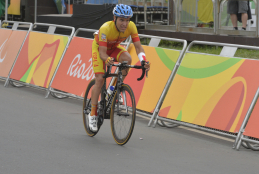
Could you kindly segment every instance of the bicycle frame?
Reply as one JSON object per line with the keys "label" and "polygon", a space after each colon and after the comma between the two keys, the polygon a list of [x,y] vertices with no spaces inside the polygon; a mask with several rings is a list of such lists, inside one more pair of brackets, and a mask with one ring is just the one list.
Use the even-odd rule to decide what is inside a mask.
{"label": "bicycle frame", "polygon": [[[113,99],[114,99],[114,97],[117,97],[118,102],[119,100],[119,97],[121,85],[123,84],[122,77],[122,71],[121,73],[122,68],[119,68],[118,74],[113,74],[109,76],[117,77],[117,81],[115,85],[116,87],[112,93],[108,98],[107,104],[106,101],[105,96],[109,94],[107,94],[106,83],[106,79],[108,78],[105,78],[104,84],[102,88],[101,93],[103,93],[104,94],[102,98],[101,99],[101,103],[103,111],[102,116],[107,119],[107,115],[109,119],[110,118],[109,116]],[[118,115],[123,115],[119,113],[119,102],[117,104],[117,111]],[[115,95],[117,91],[117,95],[115,96]]]}
{"label": "bicycle frame", "polygon": [[[110,117],[109,115],[110,113],[112,102],[114,98],[115,97],[117,97],[117,115],[122,116],[128,116],[129,114],[119,112],[119,95],[121,91],[120,90],[123,83],[122,77],[123,78],[122,74],[122,70],[128,68],[132,67],[130,68],[142,69],[142,74],[140,78],[137,80],[141,80],[144,77],[145,73],[145,68],[144,70],[143,65],[141,66],[131,65],[127,65],[126,66],[127,62],[124,62],[117,65],[112,65],[118,67],[118,74],[109,74],[111,70],[111,65],[108,70],[104,76],[105,79],[104,84],[102,88],[101,93],[104,94],[101,98],[101,108],[102,114],[104,119],[109,119]],[[108,98],[107,105],[106,102],[105,96],[107,95],[106,82],[107,77],[117,77],[116,87],[112,93]],[[126,100],[126,97],[124,93],[123,96]],[[123,65],[124,63],[124,66],[120,66],[121,64]],[[116,96],[115,95],[117,91],[117,96]],[[106,65],[105,67],[105,72],[106,70]],[[108,88],[110,86],[109,84]]]}

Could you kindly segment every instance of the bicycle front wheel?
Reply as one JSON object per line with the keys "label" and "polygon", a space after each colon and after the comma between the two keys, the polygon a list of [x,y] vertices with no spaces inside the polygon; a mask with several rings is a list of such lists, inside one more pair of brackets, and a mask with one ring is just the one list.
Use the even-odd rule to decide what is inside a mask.
{"label": "bicycle front wheel", "polygon": [[[115,97],[113,98],[111,110],[110,115],[110,119],[111,129],[115,142],[119,145],[123,145],[127,143],[131,136],[133,131],[135,122],[136,114],[136,108],[134,95],[132,90],[130,86],[125,84],[123,84],[120,90],[120,95],[121,97],[118,102],[117,91]],[[118,109],[118,105],[119,103],[119,107]]]}

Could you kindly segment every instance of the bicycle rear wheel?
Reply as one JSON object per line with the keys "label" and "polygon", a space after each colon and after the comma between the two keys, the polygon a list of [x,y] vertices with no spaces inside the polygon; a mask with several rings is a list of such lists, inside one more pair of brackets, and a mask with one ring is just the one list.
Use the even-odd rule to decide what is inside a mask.
{"label": "bicycle rear wheel", "polygon": [[83,103],[83,121],[86,133],[90,136],[92,137],[96,135],[97,134],[99,130],[99,125],[98,127],[98,131],[96,132],[92,132],[89,127],[88,116],[88,115],[91,111],[91,95],[92,89],[95,83],[95,79],[93,79],[89,84],[86,90]]}
{"label": "bicycle rear wheel", "polygon": [[[120,93],[122,97],[123,102],[122,100],[118,101],[117,95],[117,91],[115,97],[113,98],[111,110],[110,115],[110,119],[111,129],[115,142],[119,145],[123,145],[127,143],[131,136],[133,131],[135,122],[136,114],[136,108],[134,95],[132,90],[129,85],[123,84],[120,90]],[[119,102],[119,112],[118,114],[117,103]]]}

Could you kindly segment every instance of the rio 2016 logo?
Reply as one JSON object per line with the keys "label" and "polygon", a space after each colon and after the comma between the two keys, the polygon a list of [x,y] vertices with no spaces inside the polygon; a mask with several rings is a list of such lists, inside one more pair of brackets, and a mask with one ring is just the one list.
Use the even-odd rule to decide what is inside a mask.
{"label": "rio 2016 logo", "polygon": [[0,63],[3,62],[6,57],[7,52],[6,54],[5,54],[3,58],[2,57],[2,52],[5,45],[8,39],[6,39],[2,45],[0,47]]}
{"label": "rio 2016 logo", "polygon": [[86,64],[84,63],[82,63],[81,56],[81,54],[78,54],[73,60],[71,63],[69,68],[67,72],[67,75],[83,79],[90,80],[94,79],[95,78],[93,69],[92,64],[92,58],[91,58],[87,61],[91,63],[89,65],[86,69]]}

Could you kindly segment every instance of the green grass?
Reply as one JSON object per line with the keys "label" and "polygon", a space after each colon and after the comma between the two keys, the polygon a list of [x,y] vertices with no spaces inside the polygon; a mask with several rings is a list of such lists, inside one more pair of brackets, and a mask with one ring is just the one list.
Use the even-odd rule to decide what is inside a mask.
{"label": "green grass", "polygon": [[[220,55],[221,51],[223,47],[219,46],[201,45],[193,45],[189,51],[203,53],[209,54]],[[240,47],[236,52],[234,56],[237,57],[246,58],[259,59],[259,50],[241,49]],[[169,41],[163,40],[161,40],[159,45],[158,47],[171,49],[182,50],[183,46],[183,44],[178,42]],[[148,45],[150,41],[151,40],[147,38],[145,39],[142,38],[141,41],[142,45]],[[189,42],[188,45],[190,44]]]}
{"label": "green grass", "polygon": [[[219,46],[200,45],[195,45],[189,50],[193,52],[198,52],[210,54],[220,55],[221,51],[223,47]],[[234,56],[234,57],[249,58],[255,59],[259,59],[259,50],[244,49],[240,48],[238,48]]]}
{"label": "green grass", "polygon": [[198,52],[203,53],[212,54],[219,55],[223,47],[218,46],[202,45],[193,45],[190,50],[190,51],[194,52]]}
{"label": "green grass", "polygon": [[252,50],[242,49],[238,49],[235,55],[235,57],[249,58],[258,59],[259,59],[259,50]]}

